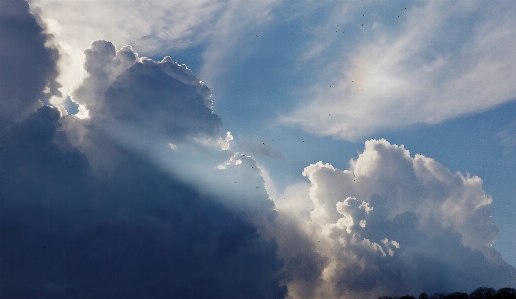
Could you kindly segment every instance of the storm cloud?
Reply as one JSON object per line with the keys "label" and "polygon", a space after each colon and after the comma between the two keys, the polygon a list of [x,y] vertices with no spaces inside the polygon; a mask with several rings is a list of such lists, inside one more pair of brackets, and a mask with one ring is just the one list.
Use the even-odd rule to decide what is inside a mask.
{"label": "storm cloud", "polygon": [[0,100],[0,117],[19,119],[34,111],[41,105],[40,100],[47,103],[50,95],[60,95],[59,85],[55,80],[58,74],[56,64],[59,54],[55,47],[49,47],[52,43],[52,36],[46,33],[46,29],[42,27],[41,20],[30,13],[28,3],[24,1],[12,0],[0,0],[0,7],[0,59]]}
{"label": "storm cloud", "polygon": [[[220,120],[209,108],[209,90],[197,81],[188,81],[195,77],[186,71],[175,73],[174,64],[165,59],[162,65],[148,61],[133,68],[135,56],[125,47],[124,57],[117,61],[113,46],[107,42],[98,42],[91,48],[105,55],[99,58],[115,60],[122,73],[113,75],[119,69],[98,70],[102,65],[110,67],[109,61],[86,60],[89,82],[94,81],[96,102],[88,102],[79,88],[77,98],[91,111],[91,118],[81,120],[73,116],[64,116],[55,108],[43,106],[38,109],[38,96],[55,76],[55,60],[50,59],[42,74],[36,72],[38,85],[21,77],[12,77],[8,83],[2,80],[2,89],[8,85],[10,89],[0,97],[2,107],[15,106],[9,112],[26,113],[22,121],[2,116],[1,129],[1,189],[0,232],[2,241],[0,251],[0,295],[10,298],[42,297],[47,298],[173,298],[284,298],[287,289],[282,285],[281,263],[276,254],[276,245],[271,239],[265,239],[246,215],[229,209],[222,203],[225,199],[200,193],[199,188],[162,171],[144,155],[115,141],[105,143],[107,159],[112,159],[110,172],[100,175],[94,172],[87,155],[71,142],[104,143],[110,135],[88,131],[98,129],[102,124],[95,119],[103,117],[156,130],[172,139],[196,136],[213,135],[218,132]],[[15,34],[21,44],[38,41],[17,63],[6,64],[1,73],[23,73],[25,59],[40,52],[57,54],[46,48],[44,39],[22,34]],[[158,118],[163,117],[159,110],[162,103],[172,120],[162,126],[155,127],[142,118],[154,114]],[[156,88],[151,98],[143,100],[135,95],[147,83]],[[12,2],[23,8],[23,17],[37,26],[36,18],[28,12],[27,2]],[[108,86],[98,78],[112,74],[115,87]],[[116,85],[120,76],[133,87],[124,89]],[[195,123],[185,123],[185,116],[192,117]],[[28,97],[23,93],[26,88],[34,89]],[[74,134],[79,132],[89,137],[84,140]],[[14,19],[1,19],[13,27]],[[2,16],[8,13],[2,5]],[[194,116],[205,118],[203,122]],[[260,197],[271,203],[268,197]]]}

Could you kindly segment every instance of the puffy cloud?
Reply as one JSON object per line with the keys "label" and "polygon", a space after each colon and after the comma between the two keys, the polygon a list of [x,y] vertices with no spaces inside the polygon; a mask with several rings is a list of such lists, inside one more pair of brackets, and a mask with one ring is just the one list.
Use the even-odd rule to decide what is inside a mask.
{"label": "puffy cloud", "polygon": [[[319,256],[316,269],[320,270],[319,275],[310,274],[320,280],[311,291],[314,295],[309,298],[325,297],[338,298],[343,297],[368,298],[384,294],[418,294],[423,291],[436,292],[463,290],[468,292],[481,285],[491,285],[497,287],[516,285],[516,270],[504,262],[498,252],[491,248],[498,230],[490,222],[489,208],[492,200],[482,189],[482,180],[475,176],[452,173],[434,160],[421,155],[410,156],[409,152],[402,146],[393,145],[384,140],[369,140],[357,160],[352,160],[350,170],[338,170],[331,165],[319,162],[306,167],[303,173],[311,182],[309,193],[314,208],[306,218],[298,217],[298,231],[311,239],[314,249],[307,249],[304,255],[316,252]],[[289,287],[289,293],[295,298],[307,298],[299,288],[299,283],[294,280]],[[298,245],[280,241],[280,253]],[[293,213],[281,210],[282,205],[278,205],[280,216]],[[286,264],[292,263],[295,257],[287,255]],[[302,268],[297,268],[292,271],[310,271]]]}
{"label": "puffy cloud", "polygon": [[[273,203],[266,194],[260,172],[252,158],[242,156],[242,163],[217,170],[216,166],[236,154],[220,149],[228,147],[231,135],[227,134],[225,139],[217,137],[221,121],[210,109],[209,90],[186,67],[173,63],[167,58],[160,62],[141,59],[127,46],[116,53],[114,46],[107,42],[96,42],[86,53],[85,66],[87,73],[74,98],[89,109],[90,117],[82,119],[72,116],[62,116],[56,108],[43,106],[33,112],[38,95],[43,92],[46,85],[41,83],[26,87],[22,77],[13,77],[13,88],[34,88],[30,98],[24,98],[22,93],[1,94],[1,103],[25,112],[25,119],[2,118],[0,125],[0,183],[0,239],[0,296],[7,298],[43,297],[48,298],[201,298],[285,298],[286,291],[275,242],[264,235],[264,225],[274,219]],[[236,197],[236,192],[207,192],[205,182],[224,182],[220,189],[227,189],[234,178],[240,176],[249,182],[239,185],[249,198]],[[2,73],[15,73],[26,66],[22,64],[7,64]],[[27,49],[29,56],[47,52],[35,47]],[[103,163],[109,164],[109,172],[99,172],[94,169]],[[205,159],[207,166],[192,161]],[[28,6],[20,1],[19,5],[27,11]],[[181,171],[190,172],[190,176],[181,176]],[[2,6],[2,16],[10,9]],[[44,75],[47,66],[39,65]],[[46,78],[34,69],[35,76]],[[216,174],[224,179],[209,178]],[[249,184],[253,185],[252,195]]]}
{"label": "puffy cloud", "polygon": [[186,135],[203,133],[209,135],[217,133],[222,125],[220,118],[211,111],[212,104],[210,90],[184,65],[180,65],[172,61],[170,57],[166,57],[159,63],[146,58],[139,58],[128,45],[117,51],[112,43],[105,41],[96,41],[85,52],[84,68],[87,73],[83,81],[73,93],[73,99],[78,103],[87,107],[91,118],[103,120],[107,118],[130,125],[152,129],[171,138],[180,138]]}
{"label": "puffy cloud", "polygon": [[50,96],[60,94],[58,90],[60,86],[55,80],[58,74],[56,64],[59,54],[56,48],[52,44],[52,36],[48,34],[38,17],[29,12],[29,6],[26,1],[16,0],[0,0],[0,7],[0,53],[0,96],[0,115],[4,118],[14,118],[21,119],[41,106],[41,101],[47,102]]}
{"label": "puffy cloud", "polygon": [[[300,127],[311,133],[351,140],[357,140],[382,130],[403,127],[418,123],[435,124],[459,115],[481,111],[516,98],[514,71],[508,66],[516,62],[516,54],[512,50],[515,46],[515,21],[512,16],[516,10],[515,2],[500,2],[495,4],[484,2],[467,3],[431,2],[400,9],[403,13],[393,12],[388,8],[383,9],[379,3],[374,2],[363,10],[374,11],[360,22],[366,22],[355,42],[350,44],[348,40],[327,42],[329,48],[341,47],[342,51],[325,52],[331,59],[325,60],[321,57],[315,84],[310,91],[310,100],[282,118],[283,123]],[[401,15],[395,22],[387,13]]]}

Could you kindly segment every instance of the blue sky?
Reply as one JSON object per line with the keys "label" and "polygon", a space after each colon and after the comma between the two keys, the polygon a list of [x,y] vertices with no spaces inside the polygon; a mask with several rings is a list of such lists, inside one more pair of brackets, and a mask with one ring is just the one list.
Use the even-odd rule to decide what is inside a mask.
{"label": "blue sky", "polygon": [[[87,260],[92,266],[83,274],[63,275],[71,270],[56,262],[45,275],[46,256],[28,250],[38,271],[24,282],[31,290],[24,290],[16,280],[31,263],[11,257],[18,245],[5,247],[12,279],[0,287],[21,297],[32,292],[55,294],[79,292],[122,269],[141,269],[142,276],[121,276],[112,289],[102,283],[85,296],[126,296],[130,293],[161,298],[172,291],[187,298],[216,293],[220,296],[246,297],[251,292],[262,298],[366,298],[383,294],[395,295],[459,291],[470,292],[477,286],[516,287],[516,94],[516,38],[515,1],[457,1],[237,1],[84,1],[30,0],[30,15],[23,0],[1,0],[7,30],[1,62],[17,76],[2,76],[5,92],[1,95],[4,153],[6,179],[2,217],[8,231],[23,231],[19,237],[9,234],[11,244],[35,245],[30,235],[41,233],[41,224],[49,225],[40,242],[58,240],[50,256],[66,255],[72,268]],[[121,249],[127,257],[102,269],[103,259],[88,249],[69,255],[76,244],[91,244],[110,258]],[[185,271],[190,273],[171,287],[149,288]],[[36,192],[20,191],[17,184],[26,184]],[[206,282],[203,291],[195,291],[200,281]],[[166,260],[162,266],[148,255]],[[249,267],[258,269],[255,274],[245,272]],[[26,207],[39,206],[39,214]],[[132,261],[141,257],[145,266]],[[260,280],[263,288],[251,284]],[[176,267],[184,259],[184,269]]]}

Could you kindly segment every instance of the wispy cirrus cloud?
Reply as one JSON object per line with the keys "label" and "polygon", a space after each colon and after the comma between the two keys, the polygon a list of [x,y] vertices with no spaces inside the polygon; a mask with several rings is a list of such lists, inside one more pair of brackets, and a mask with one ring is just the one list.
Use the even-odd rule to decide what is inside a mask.
{"label": "wispy cirrus cloud", "polygon": [[402,16],[395,21],[387,21],[378,16],[374,22],[367,23],[361,28],[363,36],[351,46],[341,43],[346,50],[332,55],[332,61],[321,65],[307,103],[301,105],[291,113],[284,114],[280,119],[284,124],[298,126],[311,133],[351,140],[356,140],[378,131],[420,123],[435,124],[462,114],[477,112],[516,98],[515,76],[510,66],[516,62],[516,36],[514,30],[516,23],[512,16],[516,9],[513,1],[484,4],[479,2],[463,2],[457,3],[431,2],[407,7]]}
{"label": "wispy cirrus cloud", "polygon": [[272,10],[280,1],[276,0],[271,0],[255,2],[251,2],[238,0],[230,0],[225,4],[224,11],[214,25],[213,33],[210,37],[206,51],[204,53],[204,62],[201,76],[208,82],[213,85],[217,82],[215,78],[227,72],[228,65],[236,61],[247,58],[247,55],[251,49],[252,42],[250,43],[251,39],[259,36],[263,30],[262,26],[270,21],[274,18]]}

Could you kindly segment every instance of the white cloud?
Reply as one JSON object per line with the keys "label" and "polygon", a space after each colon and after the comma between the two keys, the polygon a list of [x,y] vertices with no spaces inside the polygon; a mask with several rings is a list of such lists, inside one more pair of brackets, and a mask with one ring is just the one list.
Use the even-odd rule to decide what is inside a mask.
{"label": "white cloud", "polygon": [[[406,126],[417,123],[435,124],[462,114],[477,112],[516,98],[515,76],[511,66],[516,63],[516,52],[512,50],[516,47],[516,20],[512,17],[516,11],[516,3],[508,1],[494,3],[472,2],[431,2],[409,7],[403,17],[394,26],[383,20],[382,28],[364,30],[364,37],[351,50],[348,43],[340,42],[341,51],[336,51],[330,63],[320,66],[313,91],[312,99],[281,119],[283,123],[300,127],[309,132],[321,135],[330,135],[341,139],[356,140],[384,129]],[[346,58],[344,63],[337,62],[341,58]]]}
{"label": "white cloud", "polygon": [[230,147],[230,143],[234,138],[231,134],[231,132],[229,131],[227,131],[226,136],[225,138],[220,137],[217,141],[217,142],[220,146],[222,150],[228,150]]}
{"label": "white cloud", "polygon": [[68,91],[80,77],[80,66],[82,59],[82,51],[89,46],[92,41],[102,39],[109,40],[119,47],[130,44],[138,46],[138,50],[149,55],[175,49],[184,49],[199,44],[212,34],[213,25],[224,5],[223,1],[206,1],[202,0],[184,1],[169,0],[165,1],[143,1],[129,0],[85,1],[31,0],[31,11],[37,11],[48,26],[50,32],[56,37],[56,41],[63,56],[60,61],[61,72],[57,80],[63,85],[64,98],[54,98],[53,102],[58,105],[65,99]]}
{"label": "white cloud", "polygon": [[[492,200],[482,189],[482,180],[475,176],[452,173],[434,160],[421,155],[412,156],[403,146],[392,145],[385,140],[371,140],[366,142],[364,152],[360,154],[357,160],[352,160],[350,170],[340,170],[321,162],[309,165],[302,174],[310,180],[309,196],[312,202],[312,209],[309,215],[299,213],[294,218],[296,205],[277,204],[280,218],[297,219],[297,231],[311,240],[316,252],[320,256],[319,273],[311,275],[320,278],[311,291],[313,296],[304,296],[299,289],[299,281],[292,280],[288,286],[292,298],[369,298],[384,294],[400,294],[440,291],[470,291],[480,285],[504,286],[516,284],[516,270],[502,260],[500,254],[491,248],[498,229],[491,224],[490,207]],[[291,247],[299,245],[286,243],[283,236],[279,236],[280,252],[288,252]],[[286,264],[294,262],[296,257],[286,254]],[[307,270],[295,269],[302,272]]]}

